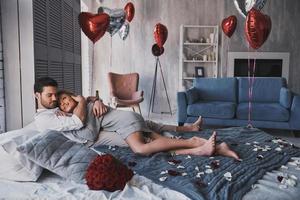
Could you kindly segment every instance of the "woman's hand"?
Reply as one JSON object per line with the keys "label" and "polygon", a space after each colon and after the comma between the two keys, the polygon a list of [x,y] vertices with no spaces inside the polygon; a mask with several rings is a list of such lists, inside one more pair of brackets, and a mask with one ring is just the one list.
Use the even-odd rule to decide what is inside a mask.
{"label": "woman's hand", "polygon": [[106,105],[102,103],[104,102],[98,100],[96,101],[95,102],[93,106],[93,112],[94,116],[99,118],[100,117],[106,113],[107,113],[108,109]]}
{"label": "woman's hand", "polygon": [[77,102],[85,101],[85,98],[83,96],[79,95],[75,96],[70,96]]}

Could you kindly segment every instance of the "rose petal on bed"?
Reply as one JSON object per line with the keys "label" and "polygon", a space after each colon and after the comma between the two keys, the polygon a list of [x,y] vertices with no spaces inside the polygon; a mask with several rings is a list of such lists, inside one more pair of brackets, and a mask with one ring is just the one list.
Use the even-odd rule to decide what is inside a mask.
{"label": "rose petal on bed", "polygon": [[181,165],[178,165],[177,168],[180,169],[184,169],[185,167]]}
{"label": "rose petal on bed", "polygon": [[204,174],[204,172],[198,172],[196,176],[196,177],[200,178],[202,174],[203,176]]}
{"label": "rose petal on bed", "polygon": [[178,164],[182,162],[181,160],[170,159],[172,160],[168,160],[169,165],[170,163],[169,162],[174,163],[171,165],[175,164],[173,165]]}
{"label": "rose petal on bed", "polygon": [[211,166],[209,165],[205,165],[205,168],[211,168]]}
{"label": "rose petal on bed", "polygon": [[281,183],[284,177],[282,176],[277,176],[277,180]]}
{"label": "rose petal on bed", "polygon": [[184,172],[180,175],[185,176],[188,174],[185,172]]}
{"label": "rose petal on bed", "polygon": [[259,144],[259,142],[255,141],[254,140],[253,144]]}
{"label": "rose petal on bed", "polygon": [[258,151],[258,148],[254,148],[253,151]]}
{"label": "rose petal on bed", "polygon": [[129,161],[131,162],[128,162],[128,166],[130,167],[134,167],[137,163],[133,161]]}
{"label": "rose petal on bed", "polygon": [[246,143],[244,144],[246,145],[250,145],[252,144],[248,142]]}
{"label": "rose petal on bed", "polygon": [[288,169],[288,167],[284,165],[283,166],[282,164],[281,169]]}
{"label": "rose petal on bed", "polygon": [[298,178],[294,175],[290,175],[290,179],[291,178],[295,180],[298,180]]}
{"label": "rose petal on bed", "polygon": [[227,181],[231,181],[232,180],[232,176],[230,172],[226,172],[224,175],[224,176]]}
{"label": "rose petal on bed", "polygon": [[275,148],[275,151],[281,152],[283,150],[279,147]]}
{"label": "rose petal on bed", "polygon": [[175,165],[175,163],[168,161],[168,164],[173,165]]}
{"label": "rose petal on bed", "polygon": [[286,180],[286,184],[290,186],[295,187],[296,185],[296,181],[293,179],[290,178]]}
{"label": "rose petal on bed", "polygon": [[196,171],[199,171],[199,167],[197,165],[195,168]]}
{"label": "rose petal on bed", "polygon": [[203,187],[207,187],[207,184],[201,180],[197,180],[195,183],[198,187],[202,188]]}
{"label": "rose petal on bed", "polygon": [[181,175],[181,173],[174,170],[168,170],[168,174],[172,176],[176,176]]}
{"label": "rose petal on bed", "polygon": [[205,172],[207,174],[209,174],[213,172],[213,170],[211,169],[206,169]]}
{"label": "rose petal on bed", "polygon": [[160,177],[159,180],[159,181],[164,182],[167,178],[165,175],[164,177]]}
{"label": "rose petal on bed", "polygon": [[164,170],[166,171],[163,171],[159,174],[163,174],[161,175],[166,174],[168,173],[168,170]]}
{"label": "rose petal on bed", "polygon": [[191,159],[191,155],[190,157],[189,155],[184,158],[186,159]]}
{"label": "rose petal on bed", "polygon": [[253,190],[259,187],[255,184],[253,185],[251,185],[252,190]]}
{"label": "rose petal on bed", "polygon": [[258,156],[257,154],[257,159],[261,160],[262,158],[263,160],[264,156],[260,154]]}
{"label": "rose petal on bed", "polygon": [[281,189],[287,189],[288,186],[283,184],[280,184],[279,187]]}
{"label": "rose petal on bed", "polygon": [[214,157],[209,157],[209,159],[214,159]]}
{"label": "rose petal on bed", "polygon": [[219,168],[220,164],[219,160],[215,160],[211,162],[210,165],[212,169],[216,169]]}

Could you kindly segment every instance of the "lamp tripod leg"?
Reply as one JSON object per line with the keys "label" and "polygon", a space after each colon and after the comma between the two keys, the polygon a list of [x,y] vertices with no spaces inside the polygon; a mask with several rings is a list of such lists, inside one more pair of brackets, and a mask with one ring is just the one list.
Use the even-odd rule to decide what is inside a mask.
{"label": "lamp tripod leg", "polygon": [[171,109],[170,102],[166,86],[164,77],[162,69],[161,64],[158,58],[157,59],[157,60],[159,64],[161,74],[162,78],[165,91],[166,95],[169,108],[170,112],[171,116],[172,114],[172,110]]}

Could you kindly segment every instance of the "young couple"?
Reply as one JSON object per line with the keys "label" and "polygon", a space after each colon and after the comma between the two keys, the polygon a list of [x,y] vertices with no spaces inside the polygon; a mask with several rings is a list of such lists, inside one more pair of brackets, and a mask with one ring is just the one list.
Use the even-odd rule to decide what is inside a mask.
{"label": "young couple", "polygon": [[[173,151],[178,155],[186,154],[203,156],[220,155],[231,157],[235,159],[239,159],[238,155],[228,147],[227,143],[216,144],[216,131],[212,135],[208,140],[198,137],[193,137],[189,139],[175,139],[162,136],[160,133],[165,130],[186,131],[198,131],[201,127],[202,123],[201,116],[194,124],[180,127],[178,126],[163,125],[148,121],[144,121],[142,116],[134,112],[117,110],[104,105],[101,100],[94,97],[85,98],[81,96],[76,96],[68,91],[61,91],[57,92],[57,82],[49,77],[44,77],[37,80],[34,86],[34,90],[38,105],[38,109],[35,118],[36,125],[41,132],[47,129],[61,131],[69,138],[78,142],[86,143],[90,146],[95,146],[102,143],[99,140],[99,132],[102,130],[113,132],[117,132],[134,152],[140,154],[145,155],[165,151]],[[150,138],[150,142],[145,140],[145,136]]]}

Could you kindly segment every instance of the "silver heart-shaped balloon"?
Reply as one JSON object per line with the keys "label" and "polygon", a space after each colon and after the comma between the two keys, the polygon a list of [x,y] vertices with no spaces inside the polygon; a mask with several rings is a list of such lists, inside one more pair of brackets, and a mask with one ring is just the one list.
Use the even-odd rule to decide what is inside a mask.
{"label": "silver heart-shaped balloon", "polygon": [[234,0],[234,3],[236,8],[241,15],[245,18],[246,18],[248,12],[253,8],[258,9],[256,10],[261,10],[264,6],[265,5],[267,0]]}
{"label": "silver heart-shaped balloon", "polygon": [[98,10],[98,14],[105,13],[109,15],[110,17],[110,22],[109,26],[107,30],[110,34],[112,36],[119,31],[123,24],[124,24],[126,17],[125,11],[122,9],[113,9],[115,10],[105,7],[99,7]]}
{"label": "silver heart-shaped balloon", "polygon": [[127,37],[129,33],[129,28],[130,30],[129,25],[130,24],[126,21],[122,26],[118,32],[119,35],[122,40],[125,40]]}

